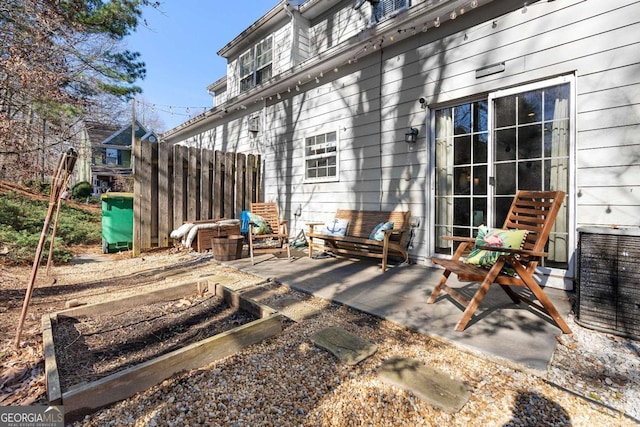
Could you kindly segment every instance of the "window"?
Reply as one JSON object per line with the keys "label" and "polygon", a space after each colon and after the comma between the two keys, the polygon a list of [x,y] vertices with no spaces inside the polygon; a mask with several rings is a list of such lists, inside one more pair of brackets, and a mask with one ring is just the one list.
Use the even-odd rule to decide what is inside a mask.
{"label": "window", "polygon": [[243,92],[255,86],[260,84],[272,77],[272,36],[269,36],[255,45],[254,47],[243,54],[239,58],[240,91]]}
{"label": "window", "polygon": [[[491,94],[485,99],[435,110],[433,114],[435,137],[435,253],[451,255],[456,248],[440,238],[444,235],[473,237],[479,225],[501,227],[517,190],[569,190],[570,107],[571,84],[562,78],[553,81]],[[558,216],[547,249],[548,255],[544,265],[566,269],[568,265],[568,211],[566,205]]]}
{"label": "window", "polygon": [[110,148],[106,148],[106,155],[105,164],[112,165],[116,165],[116,166],[121,164],[121,154],[119,150]]}
{"label": "window", "polygon": [[408,7],[408,0],[384,0],[379,3],[382,8],[382,17],[392,17],[396,15],[404,10]]}
{"label": "window", "polygon": [[[394,17],[403,11],[407,9],[409,0],[382,0],[378,1],[370,1],[371,9],[370,26],[374,26],[379,22],[386,18],[390,18]],[[358,0],[354,8],[357,10],[364,4],[366,0]]]}
{"label": "window", "polygon": [[338,148],[337,133],[336,131],[305,138],[305,181],[337,181],[339,178],[338,171]]}
{"label": "window", "polygon": [[240,74],[241,81],[240,82],[240,87],[241,93],[253,87],[253,51],[251,50],[246,53],[240,56],[239,60]]}

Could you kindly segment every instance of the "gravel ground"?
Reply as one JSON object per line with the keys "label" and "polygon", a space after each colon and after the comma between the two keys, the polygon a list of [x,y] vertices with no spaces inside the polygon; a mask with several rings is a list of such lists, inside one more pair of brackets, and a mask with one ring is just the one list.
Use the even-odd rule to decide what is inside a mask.
{"label": "gravel ground", "polygon": [[[442,341],[417,334],[391,323],[282,288],[277,289],[282,294],[292,295],[320,309],[317,315],[299,322],[289,322],[279,336],[211,365],[167,380],[160,385],[83,420],[76,426],[193,426],[197,425],[228,426],[472,426],[488,425],[517,426],[613,426],[636,425],[632,421],[600,405],[582,398],[513,366],[507,366],[470,354]],[[414,358],[467,383],[473,390],[472,397],[458,414],[448,414],[425,403],[410,393],[385,383],[378,377],[377,371],[382,362],[397,356]],[[312,345],[309,338],[312,333],[329,326],[338,326],[377,344],[380,348],[374,355],[355,366],[344,365],[329,353]]]}
{"label": "gravel ground", "polygon": [[[639,373],[638,342],[585,329],[568,319],[573,335],[562,338],[545,379],[517,365],[503,363],[476,353],[469,353],[446,341],[416,333],[389,322],[294,291],[276,283],[260,284],[260,279],[220,265],[205,255],[159,253],[146,255],[140,259],[124,259],[56,268],[58,284],[82,283],[90,279],[94,283],[104,277],[105,283],[119,283],[117,279],[135,273],[140,285],[152,282],[149,287],[166,285],[166,279],[154,281],[153,269],[171,272],[172,266],[199,257],[205,262],[179,269],[176,279],[201,278],[213,274],[225,274],[237,279],[230,287],[239,290],[262,286],[269,289],[261,303],[276,305],[278,299],[296,299],[316,308],[316,315],[297,321],[286,320],[281,334],[200,369],[177,375],[156,386],[75,422],[74,426],[365,426],[627,426],[638,425],[640,398],[638,394]],[[411,393],[382,381],[376,373],[383,362],[395,357],[410,357],[466,383],[472,388],[471,398],[459,412],[450,414],[432,407]],[[329,326],[338,326],[376,344],[379,349],[374,355],[354,366],[343,365],[331,354],[313,345],[309,339],[313,333]],[[92,287],[87,285],[85,293],[71,296],[89,303],[105,299],[105,292],[91,294]],[[139,292],[142,287],[136,286],[109,293],[109,298]]]}
{"label": "gravel ground", "polygon": [[[626,345],[632,342],[585,329],[569,320],[576,333],[562,343],[545,380],[517,366],[502,364],[478,354],[471,354],[443,341],[416,333],[389,322],[293,291],[284,286],[269,283],[272,292],[260,302],[275,305],[278,298],[295,298],[319,309],[316,315],[297,322],[288,321],[280,335],[201,369],[183,374],[78,422],[75,426],[176,426],[199,425],[242,426],[345,426],[368,425],[377,426],[458,425],[547,426],[615,426],[636,425],[635,421],[609,408],[625,408],[628,413],[638,409],[638,397],[633,383],[637,384],[638,358]],[[411,393],[385,383],[377,376],[377,370],[384,361],[397,356],[413,358],[467,383],[474,390],[471,398],[458,414],[448,414],[425,403]],[[374,355],[355,366],[342,365],[334,356],[312,344],[309,338],[313,333],[329,326],[339,326],[378,345],[379,349]],[[240,280],[231,287],[238,290],[255,285],[256,280]],[[617,372],[623,366],[629,369]]]}
{"label": "gravel ground", "polygon": [[596,332],[576,324],[572,314],[567,320],[573,334],[558,337],[559,342],[547,372],[546,379],[581,395],[622,411],[635,420],[640,420],[640,342],[605,333]]}

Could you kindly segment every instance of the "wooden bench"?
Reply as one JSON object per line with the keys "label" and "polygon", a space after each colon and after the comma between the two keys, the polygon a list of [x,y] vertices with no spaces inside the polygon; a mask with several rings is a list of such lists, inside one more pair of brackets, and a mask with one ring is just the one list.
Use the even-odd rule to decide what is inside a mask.
{"label": "wooden bench", "polygon": [[[307,235],[309,250],[309,257],[313,256],[314,239],[322,239],[325,243],[324,249],[335,254],[355,255],[382,259],[382,272],[386,272],[387,260],[389,255],[401,256],[406,263],[409,257],[406,248],[409,234],[411,213],[407,211],[367,211],[340,209],[335,214],[336,219],[345,219],[349,221],[345,237],[322,234],[320,228],[326,223],[308,223],[309,231]],[[383,241],[369,239],[371,233],[379,223],[394,222],[394,229],[385,231]]]}

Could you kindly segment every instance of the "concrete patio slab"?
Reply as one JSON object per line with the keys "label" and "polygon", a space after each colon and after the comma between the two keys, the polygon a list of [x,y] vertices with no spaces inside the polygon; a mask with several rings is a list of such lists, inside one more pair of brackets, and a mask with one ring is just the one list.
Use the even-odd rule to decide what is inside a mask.
{"label": "concrete patio slab", "polygon": [[[402,264],[390,267],[383,275],[376,260],[367,259],[327,258],[314,259],[308,257],[301,251],[293,251],[298,256],[290,261],[267,254],[257,257],[254,266],[247,257],[224,263],[261,277],[274,279],[298,290],[395,322],[423,333],[440,337],[471,350],[502,358],[541,372],[545,371],[553,353],[561,331],[550,319],[523,304],[517,305],[497,286],[491,288],[464,332],[457,332],[453,329],[463,313],[462,307],[446,295],[441,296],[434,304],[426,304],[427,299],[439,280],[443,270],[412,264]],[[566,316],[571,310],[568,293],[554,289],[544,289],[562,316]],[[479,284],[458,282],[452,277],[448,283],[470,299]],[[515,289],[520,292],[528,292],[523,289]]]}

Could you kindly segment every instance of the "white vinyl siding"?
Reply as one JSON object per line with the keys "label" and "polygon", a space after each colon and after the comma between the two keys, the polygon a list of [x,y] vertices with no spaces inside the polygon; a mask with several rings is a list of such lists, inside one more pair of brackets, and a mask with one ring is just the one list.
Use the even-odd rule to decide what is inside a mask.
{"label": "white vinyl siding", "polygon": [[213,99],[213,107],[219,106],[224,104],[228,99],[226,87],[223,88],[215,91],[215,95]]}
{"label": "white vinyl siding", "polygon": [[[640,193],[640,139],[640,66],[637,53],[640,49],[640,2],[617,0],[592,2],[567,0],[529,3],[526,13],[512,2],[498,0],[460,15],[452,23],[444,18],[441,26],[412,34],[405,32],[393,42],[387,37],[379,50],[359,50],[358,63],[332,65],[317,82],[307,74],[305,61],[300,62],[300,90],[281,91],[281,98],[247,99],[247,110],[237,110],[189,128],[190,144],[212,144],[212,148],[227,151],[242,151],[262,154],[264,200],[277,200],[285,216],[289,215],[294,234],[308,221],[328,219],[337,208],[372,209],[408,209],[421,223],[412,232],[411,257],[426,264],[433,253],[433,167],[430,111],[562,76],[574,78],[573,142],[569,167],[571,171],[566,200],[573,215],[569,228],[569,253],[576,248],[576,226],[589,225],[639,227],[640,200],[632,195]],[[315,56],[331,57],[329,50],[358,43],[368,37],[366,6],[355,12],[352,1],[344,1],[310,22],[308,46],[311,64]],[[340,142],[339,182],[306,183],[305,179],[304,138],[337,128]],[[292,55],[274,52],[274,77],[289,69],[295,74],[298,68],[290,68]],[[282,41],[295,33],[288,24],[272,33],[278,50],[296,46]],[[250,135],[241,117],[261,114],[262,130],[256,135]],[[504,64],[504,71],[478,78],[476,71],[491,64]],[[239,94],[239,76],[229,79],[228,99],[234,102]],[[404,143],[404,133],[412,126],[419,130],[417,144]],[[408,17],[415,26],[414,7],[396,17],[402,30],[401,20]],[[230,62],[229,73],[238,73],[237,58]],[[301,207],[302,216],[294,218],[292,212]],[[395,23],[391,18],[375,29]],[[416,10],[427,3],[417,3]]]}
{"label": "white vinyl siding", "polygon": [[[309,58],[310,56],[310,25],[309,21],[303,18],[299,18],[293,21],[292,36],[293,40],[289,40],[288,46],[282,49],[282,56],[288,55],[290,67],[292,67]],[[279,64],[283,64],[286,62],[284,61],[278,61]]]}
{"label": "white vinyl siding", "polygon": [[340,8],[335,14],[325,16],[313,23],[309,31],[310,36],[309,43],[310,45],[309,50],[312,55],[317,55],[346,41],[358,35],[358,33],[368,21],[360,11],[353,10],[353,7]]}

